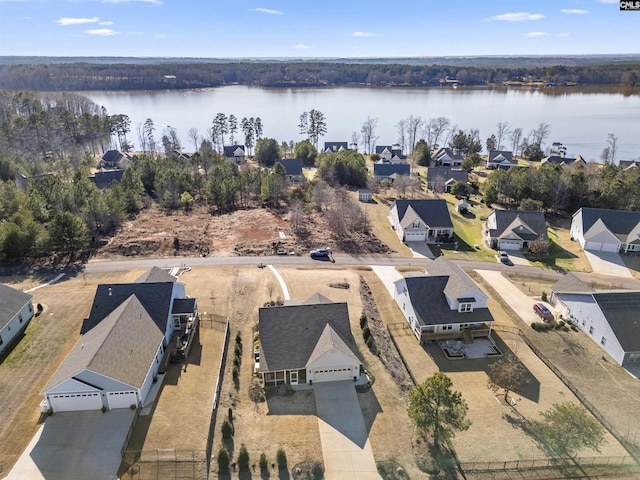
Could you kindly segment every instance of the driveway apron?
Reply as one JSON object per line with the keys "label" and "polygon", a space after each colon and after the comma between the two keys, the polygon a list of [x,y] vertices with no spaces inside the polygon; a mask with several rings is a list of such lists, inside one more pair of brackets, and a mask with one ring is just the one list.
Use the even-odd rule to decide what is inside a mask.
{"label": "driveway apron", "polygon": [[592,252],[585,250],[584,252],[592,268],[594,273],[626,278],[633,278],[627,267],[626,267],[619,254],[607,252]]}
{"label": "driveway apron", "polygon": [[359,480],[380,479],[376,466],[370,443],[355,389],[354,383],[349,381],[317,383],[313,385],[325,470],[324,479],[329,480]]}

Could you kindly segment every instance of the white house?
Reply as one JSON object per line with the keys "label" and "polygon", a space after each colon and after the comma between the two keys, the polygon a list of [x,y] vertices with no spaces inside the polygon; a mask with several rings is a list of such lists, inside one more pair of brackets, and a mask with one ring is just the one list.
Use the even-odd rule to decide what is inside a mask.
{"label": "white house", "polygon": [[518,166],[518,161],[513,159],[513,152],[511,151],[491,150],[488,155],[487,164],[487,169],[508,169],[514,166]]}
{"label": "white house", "polygon": [[312,297],[300,305],[292,305],[277,307],[260,308],[258,326],[260,349],[258,370],[262,376],[264,385],[288,384],[292,385],[345,380],[357,380],[362,373],[362,363],[350,327],[347,303],[317,303],[316,298]]}
{"label": "white house", "polygon": [[451,148],[445,147],[441,147],[433,156],[436,166],[442,166],[461,167],[464,157],[460,154],[455,154]]}
{"label": "white house", "polygon": [[461,338],[467,343],[472,343],[474,337],[490,337],[491,325],[494,320],[487,306],[488,297],[476,283],[457,265],[444,257],[439,257],[430,264],[426,276],[410,276],[394,282],[394,299],[419,342],[444,339]]}
{"label": "white house", "polygon": [[398,236],[403,242],[412,241],[435,242],[450,238],[453,234],[453,224],[449,212],[446,201],[441,199],[428,199],[424,200],[395,200],[390,209],[389,221]]}
{"label": "white house", "polygon": [[621,251],[628,252],[640,251],[640,212],[624,211],[589,208],[582,208],[573,215],[570,232],[571,238],[579,243],[584,250],[610,252],[617,252]]}
{"label": "white house", "polygon": [[546,240],[548,240],[546,224],[544,213],[537,211],[499,210],[493,210],[488,216],[484,231],[485,237],[488,245],[492,248],[499,250],[515,250],[528,249],[535,240],[541,237]]}
{"label": "white house", "polygon": [[19,339],[34,315],[34,311],[32,303],[32,296],[22,291],[0,284],[0,355],[8,351],[15,341]]}
{"label": "white house", "polygon": [[225,157],[239,164],[245,161],[245,145],[232,145],[230,146],[223,146],[223,153]]}

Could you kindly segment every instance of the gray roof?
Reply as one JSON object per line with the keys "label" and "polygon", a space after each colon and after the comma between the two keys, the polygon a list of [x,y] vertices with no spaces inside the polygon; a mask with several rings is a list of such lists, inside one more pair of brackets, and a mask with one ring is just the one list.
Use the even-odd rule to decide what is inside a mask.
{"label": "gray roof", "polygon": [[404,224],[404,217],[409,207],[422,219],[425,224],[432,228],[453,228],[453,224],[449,212],[446,201],[442,199],[425,199],[423,200],[395,200],[391,208],[395,205],[397,209],[400,223]]}
{"label": "gray roof", "polygon": [[172,311],[171,309],[172,315],[188,315],[194,313],[196,309],[196,298],[188,298],[180,299],[182,298],[177,298],[173,300]]}
{"label": "gray roof", "polygon": [[640,167],[640,160],[620,160],[618,164],[624,170],[632,170],[632,169]]}
{"label": "gray roof", "polygon": [[311,296],[306,300],[302,303],[305,305],[321,304],[325,304],[334,303],[330,299],[323,295],[318,292]]}
{"label": "gray roof", "polygon": [[[502,163],[502,162],[506,161],[515,165],[519,162],[513,160],[513,155],[512,151],[491,150],[488,155],[488,162],[498,162]],[[498,157],[502,156],[502,159],[498,159]]]}
{"label": "gray roof", "polygon": [[42,391],[47,391],[84,370],[87,369],[140,389],[165,335],[156,326],[148,313],[136,297],[132,295],[94,328],[81,337]]}
{"label": "gray roof", "polygon": [[456,168],[453,168],[449,166],[439,166],[437,167],[429,167],[427,171],[427,183],[430,183],[438,181],[443,183],[451,179],[455,181],[460,181],[466,183],[468,180],[468,175],[467,171]]}
{"label": "gray roof", "polygon": [[324,150],[326,153],[326,150],[331,150],[332,152],[336,152],[340,150],[340,148],[342,148],[346,150],[348,149],[348,142],[324,142]]}
{"label": "gray roof", "polygon": [[501,238],[506,236],[517,237],[525,241],[532,241],[541,236],[547,239],[546,224],[544,213],[537,211],[499,210],[493,210],[489,215],[495,215],[496,225],[496,229],[490,229],[490,236],[493,238]]}
{"label": "gray roof", "polygon": [[147,283],[170,282],[176,282],[177,278],[170,274],[165,270],[163,270],[158,267],[154,266],[149,270],[144,273],[136,279],[134,283]]}
{"label": "gray roof", "polygon": [[126,156],[121,152],[117,150],[109,150],[102,155],[102,160],[106,163],[114,163],[118,162]]}
{"label": "gray roof", "polygon": [[245,149],[244,145],[233,145],[231,146],[224,146],[223,149],[224,156],[230,158],[234,158],[235,154],[235,152],[239,147],[243,152],[244,154]]}
{"label": "gray roof", "polygon": [[260,371],[272,371],[301,368],[306,366],[328,324],[355,356],[359,358],[356,344],[350,328],[348,309],[346,303],[330,303],[326,304],[300,305],[262,308],[259,309],[259,330],[261,351],[260,366]]}
{"label": "gray roof", "polygon": [[93,175],[89,176],[89,180],[93,181],[99,189],[103,189],[109,187],[111,183],[115,181],[119,182],[122,180],[124,169],[117,169],[115,170],[104,170],[98,171]]}
{"label": "gray roof", "polygon": [[302,175],[303,161],[302,159],[282,159],[274,161],[283,165],[286,175],[296,176]]}
{"label": "gray roof", "polygon": [[15,315],[31,300],[32,296],[24,292],[0,283],[0,329],[4,328]]}
{"label": "gray roof", "polygon": [[593,293],[595,290],[588,285],[577,278],[573,273],[570,272],[566,274],[551,287],[552,292],[557,294],[564,293]]}
{"label": "gray roof", "polygon": [[104,284],[98,285],[89,316],[83,323],[80,334],[85,334],[96,326],[123,303],[130,295],[135,295],[161,331],[165,333],[171,305],[171,299],[173,287],[173,281],[154,283]]}
{"label": "gray roof", "polygon": [[640,352],[640,292],[606,292],[602,293],[594,293],[593,297],[602,311],[619,342],[625,352]]}
{"label": "gray roof", "polygon": [[583,233],[585,233],[600,219],[611,232],[623,242],[631,242],[637,238],[629,238],[630,234],[636,230],[637,232],[640,225],[640,212],[602,209],[589,208],[583,207],[574,215],[582,214],[582,223]]}
{"label": "gray roof", "polygon": [[394,164],[390,163],[375,163],[374,166],[374,176],[388,177],[394,174],[401,175],[410,175],[410,165],[405,163],[398,163]]}
{"label": "gray roof", "polygon": [[480,293],[486,298],[480,287],[455,263],[443,256],[441,256],[428,265],[427,272],[430,276],[447,276],[448,280],[444,292],[446,296],[452,299],[457,299],[467,292],[471,289],[475,290]]}
{"label": "gray roof", "polygon": [[324,354],[334,349],[339,351],[345,355],[357,361],[360,360],[353,352],[350,348],[335,331],[329,324],[327,324],[318,340],[314,349],[306,363],[314,362]]}

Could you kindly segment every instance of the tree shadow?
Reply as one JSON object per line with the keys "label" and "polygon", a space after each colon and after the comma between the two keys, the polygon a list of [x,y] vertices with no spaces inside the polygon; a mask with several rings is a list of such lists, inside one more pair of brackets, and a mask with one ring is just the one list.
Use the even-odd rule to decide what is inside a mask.
{"label": "tree shadow", "polygon": [[278,479],[281,480],[290,480],[291,476],[289,470],[288,472],[287,468],[279,468],[278,471]]}
{"label": "tree shadow", "polygon": [[251,480],[252,478],[252,473],[250,468],[244,468],[239,470],[238,475],[239,480]]}

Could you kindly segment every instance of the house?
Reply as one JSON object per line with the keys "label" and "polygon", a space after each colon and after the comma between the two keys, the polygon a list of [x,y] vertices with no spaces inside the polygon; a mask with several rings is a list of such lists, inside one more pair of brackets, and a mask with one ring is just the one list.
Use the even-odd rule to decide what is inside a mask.
{"label": "house", "polygon": [[88,177],[99,189],[103,189],[111,186],[112,182],[120,182],[122,179],[125,170],[121,169],[117,169],[115,170],[101,170],[97,171],[92,175]]}
{"label": "house", "polygon": [[640,324],[638,320],[640,316],[640,291],[618,291],[596,292],[587,285],[580,285],[578,280],[563,278],[552,286],[552,303],[562,310],[563,317],[585,332],[589,337],[604,350],[620,365],[624,367],[632,367],[640,372]]}
{"label": "house", "polygon": [[323,153],[327,154],[327,155],[341,151],[345,151],[349,149],[348,147],[348,143],[346,142],[324,142],[324,144]]}
{"label": "house", "polygon": [[625,171],[630,171],[636,168],[640,167],[640,160],[620,160],[619,162],[619,166]]}
{"label": "house", "polygon": [[409,164],[403,163],[377,163],[373,165],[374,169],[374,177],[376,181],[382,181],[388,179],[392,181],[398,176],[409,176],[411,171]]}
{"label": "house", "polygon": [[128,164],[129,158],[127,155],[118,150],[109,150],[105,152],[98,163],[98,168],[105,169],[126,169]]}
{"label": "house", "polygon": [[125,408],[144,404],[153,384],[158,379],[158,373],[174,332],[180,333],[179,341],[197,321],[197,300],[186,296],[184,284],[177,282],[175,277],[155,267],[132,283],[124,284],[104,284],[98,285],[89,316],[85,319],[81,329],[81,337],[42,391],[45,398],[42,406],[55,412],[83,410]]}
{"label": "house", "polygon": [[426,276],[409,276],[394,282],[394,300],[402,312],[412,331],[421,344],[434,340],[458,338],[464,339],[465,343],[472,343],[474,338],[490,336],[493,317],[487,306],[488,297],[476,283],[457,265],[444,257],[439,257],[429,265]]}
{"label": "house", "polygon": [[518,166],[518,161],[513,159],[513,153],[509,151],[491,150],[489,153],[487,163],[487,169],[508,169],[514,166]]}
{"label": "house", "polygon": [[573,215],[570,232],[571,238],[579,243],[584,250],[610,252],[636,252],[640,251],[640,212],[625,211],[589,208],[582,208]]}
{"label": "house", "polygon": [[542,159],[540,165],[543,166],[548,164],[551,165],[559,165],[563,168],[573,169],[579,166],[586,166],[586,162],[582,156],[578,155],[575,157],[566,157],[558,155],[552,155]]}
{"label": "house", "polygon": [[427,175],[426,180],[428,189],[440,192],[450,192],[453,185],[458,182],[468,183],[468,171],[445,166],[439,166],[437,167],[429,167],[427,170]]}
{"label": "house", "polygon": [[431,157],[435,159],[436,166],[441,166],[460,167],[464,159],[462,155],[458,154],[454,154],[452,149],[447,147],[442,147]]}
{"label": "house", "polygon": [[387,146],[375,146],[375,153],[379,155],[381,163],[406,163],[406,156],[402,154],[402,150],[399,144]]}
{"label": "house", "polygon": [[26,193],[28,188],[28,184],[30,180],[36,181],[48,177],[54,176],[54,173],[47,173],[31,176],[27,176],[20,173],[17,173],[15,177],[15,184],[22,192]]}
{"label": "house", "polygon": [[34,315],[34,311],[32,303],[32,295],[0,283],[0,356],[9,351],[13,344],[18,341]]}
{"label": "house", "polygon": [[238,164],[244,163],[245,159],[245,145],[233,145],[231,146],[223,146],[223,155],[228,159],[233,161]]}
{"label": "house", "polygon": [[494,210],[488,215],[485,230],[485,237],[488,245],[492,248],[499,250],[519,250],[528,249],[533,241],[541,237],[548,241],[546,222],[543,212],[535,211],[503,210]]}
{"label": "house", "polygon": [[414,241],[420,241],[432,243],[448,239],[453,236],[453,224],[449,212],[446,201],[441,199],[428,199],[424,200],[395,200],[390,209],[389,219],[393,228],[398,236],[403,242]]}
{"label": "house", "polygon": [[368,202],[372,201],[373,197],[373,192],[369,189],[359,189],[357,192],[358,196],[358,200],[362,202]]}
{"label": "house", "polygon": [[319,303],[312,297],[300,305],[260,308],[258,326],[260,349],[258,370],[261,374],[264,385],[274,385],[285,384],[292,385],[345,380],[357,380],[363,372],[362,363],[350,326],[347,303],[328,303],[324,300]]}
{"label": "house", "polygon": [[297,184],[302,183],[306,180],[303,174],[303,159],[281,159],[274,162],[280,164],[284,167],[286,176],[292,184]]}

